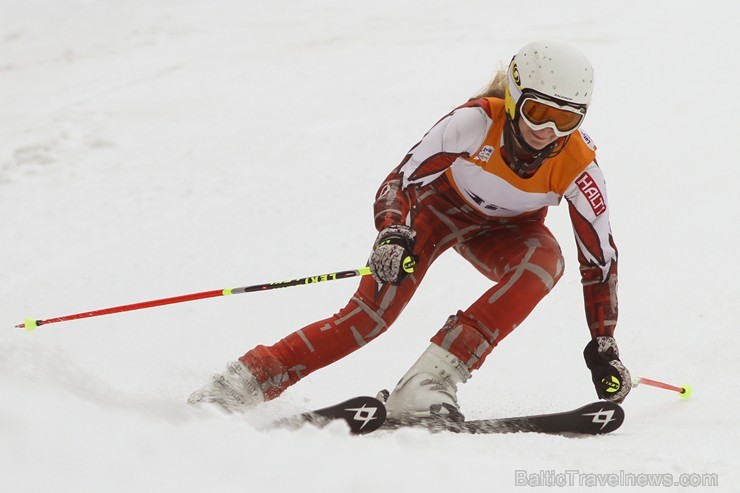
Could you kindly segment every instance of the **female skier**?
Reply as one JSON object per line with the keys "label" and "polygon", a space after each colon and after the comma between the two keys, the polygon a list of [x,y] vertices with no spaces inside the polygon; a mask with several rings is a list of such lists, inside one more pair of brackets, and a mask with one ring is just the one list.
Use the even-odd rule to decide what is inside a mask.
{"label": "female skier", "polygon": [[559,244],[544,223],[547,209],[566,199],[576,238],[587,322],[591,337],[583,353],[599,398],[621,402],[630,390],[632,380],[622,362],[613,336],[617,320],[617,250],[611,234],[604,176],[595,159],[595,145],[579,128],[587,112],[594,86],[592,65],[578,50],[563,42],[541,41],[527,44],[513,58],[507,70],[498,73],[485,91],[445,116],[415,145],[381,185],[374,202],[375,224],[379,232],[369,262],[373,276],[364,277],[348,304],[332,317],[308,325],[270,346],[256,346],[188,398],[190,403],[212,402],[233,413],[274,398],[304,377],[362,347],[388,329],[408,303],[436,257],[452,247],[495,284],[468,308],[450,316],[428,347],[391,392],[386,403],[389,417],[438,415],[461,420],[457,397],[457,384],[465,382],[501,340],[514,330],[562,277],[564,263]]}

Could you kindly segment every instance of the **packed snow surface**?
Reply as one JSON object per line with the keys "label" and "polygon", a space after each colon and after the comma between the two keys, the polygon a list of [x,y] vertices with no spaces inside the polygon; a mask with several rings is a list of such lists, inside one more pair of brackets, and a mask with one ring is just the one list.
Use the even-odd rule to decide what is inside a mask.
{"label": "packed snow surface", "polygon": [[[414,0],[402,2],[186,0],[4,0],[0,5],[0,273],[0,492],[307,492],[589,490],[665,491],[675,481],[718,486],[675,488],[687,491],[735,491],[740,481],[738,290],[737,120],[740,71],[735,3],[673,0],[520,2]],[[273,419],[393,386],[452,312],[472,304],[489,283],[452,251],[438,261],[398,322],[376,342],[299,383],[279,399],[241,416],[187,406],[186,396],[254,345],[267,344],[342,307],[356,287],[356,279],[208,300],[38,327],[30,334],[14,327],[28,317],[40,319],[188,293],[235,287],[362,267],[375,237],[371,203],[380,182],[435,122],[482,87],[523,44],[539,38],[560,38],[579,46],[596,66],[596,92],[584,127],[598,145],[599,162],[607,177],[614,235],[620,254],[620,324],[616,332],[624,362],[634,375],[694,387],[694,396],[684,400],[669,391],[640,386],[625,401],[626,423],[612,435],[582,439],[535,435],[458,436],[410,430],[351,438],[341,423],[327,429],[273,430],[265,427]],[[581,353],[588,340],[574,243],[566,206],[552,209],[547,220],[567,256],[566,275],[523,325],[507,338],[459,393],[464,412],[472,419],[571,409],[596,399]],[[659,478],[660,486],[619,487]]]}

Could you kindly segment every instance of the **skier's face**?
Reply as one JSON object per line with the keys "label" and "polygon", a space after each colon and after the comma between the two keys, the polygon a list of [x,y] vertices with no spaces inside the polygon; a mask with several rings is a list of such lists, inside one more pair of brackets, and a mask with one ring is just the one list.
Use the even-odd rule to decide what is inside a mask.
{"label": "skier's face", "polygon": [[544,148],[558,139],[558,138],[554,131],[550,128],[546,128],[539,130],[533,130],[522,118],[518,118],[518,126],[522,136],[528,145],[535,149],[539,150]]}

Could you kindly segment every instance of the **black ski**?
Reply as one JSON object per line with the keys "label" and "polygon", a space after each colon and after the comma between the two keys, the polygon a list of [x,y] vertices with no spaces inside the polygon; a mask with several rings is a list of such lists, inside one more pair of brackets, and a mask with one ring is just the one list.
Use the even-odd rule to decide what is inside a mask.
{"label": "black ski", "polygon": [[553,434],[568,436],[606,434],[618,429],[624,421],[624,410],[617,404],[605,401],[595,402],[570,411],[537,415],[502,418],[460,421],[454,421],[439,417],[434,417],[419,419],[386,419],[386,411],[382,402],[376,398],[362,396],[353,398],[336,405],[278,420],[274,424],[280,427],[297,428],[306,423],[319,427],[323,427],[336,420],[342,420],[346,422],[352,434],[366,434],[378,430],[393,430],[401,428],[423,428],[433,432],[448,432],[470,434],[495,434],[523,432]]}
{"label": "black ski", "polygon": [[395,429],[407,427],[421,427],[434,432],[450,432],[472,434],[494,434],[523,432],[565,435],[593,435],[610,433],[620,427],[624,419],[624,410],[617,404],[605,401],[592,403],[571,411],[528,416],[504,418],[461,421],[457,422],[441,418],[427,418],[419,420],[387,420],[381,429]]}
{"label": "black ski", "polygon": [[335,420],[344,420],[348,425],[352,434],[366,434],[376,430],[385,422],[386,412],[384,404],[379,400],[372,397],[360,396],[348,400],[341,403],[317,410],[278,420],[275,425],[280,427],[297,428],[307,423],[320,427],[323,427]]}

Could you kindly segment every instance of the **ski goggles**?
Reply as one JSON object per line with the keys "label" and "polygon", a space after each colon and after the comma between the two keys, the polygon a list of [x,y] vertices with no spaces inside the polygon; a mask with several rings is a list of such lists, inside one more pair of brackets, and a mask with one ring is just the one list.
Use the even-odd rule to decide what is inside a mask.
{"label": "ski goggles", "polygon": [[536,131],[547,128],[551,128],[558,137],[564,137],[575,131],[581,125],[586,113],[586,108],[567,105],[561,105],[552,100],[544,99],[540,95],[527,94],[522,94],[519,104],[519,113],[529,127]]}

